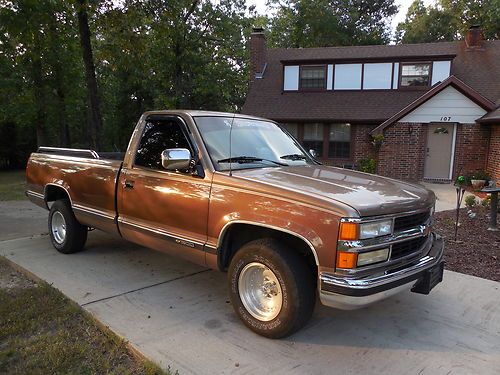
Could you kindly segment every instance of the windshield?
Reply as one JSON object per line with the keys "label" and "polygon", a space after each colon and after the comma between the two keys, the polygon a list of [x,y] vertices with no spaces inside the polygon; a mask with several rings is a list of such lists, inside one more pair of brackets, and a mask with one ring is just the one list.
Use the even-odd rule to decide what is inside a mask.
{"label": "windshield", "polygon": [[[313,160],[301,147],[294,138],[274,123],[267,121],[239,118],[225,117],[196,117],[195,121],[208,151],[216,169],[220,171],[232,169],[258,168],[265,167],[277,167],[281,166],[315,164]],[[229,142],[231,124],[232,122],[231,143],[231,154]]]}

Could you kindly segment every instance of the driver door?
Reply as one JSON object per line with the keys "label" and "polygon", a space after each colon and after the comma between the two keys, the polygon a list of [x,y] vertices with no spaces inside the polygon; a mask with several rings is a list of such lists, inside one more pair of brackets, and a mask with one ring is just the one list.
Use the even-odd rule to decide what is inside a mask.
{"label": "driver door", "polygon": [[194,143],[190,140],[188,130],[183,121],[175,117],[161,117],[163,118],[146,119],[142,135],[133,161],[128,166],[123,168],[118,183],[118,197],[119,229],[124,239],[152,248],[185,258],[200,264],[205,264],[203,248],[207,238],[207,222],[210,187],[209,179],[194,175],[189,171],[168,171],[162,167],[161,154],[165,149],[176,148],[186,148],[195,156]]}

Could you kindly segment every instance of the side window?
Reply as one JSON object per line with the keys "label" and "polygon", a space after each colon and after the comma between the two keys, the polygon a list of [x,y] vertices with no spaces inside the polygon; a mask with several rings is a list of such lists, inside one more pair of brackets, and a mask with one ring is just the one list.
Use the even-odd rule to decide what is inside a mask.
{"label": "side window", "polygon": [[186,148],[193,151],[185,135],[182,130],[181,125],[178,121],[164,119],[166,120],[147,120],[135,159],[135,165],[153,169],[162,170],[161,159],[161,154],[165,149],[172,148]]}

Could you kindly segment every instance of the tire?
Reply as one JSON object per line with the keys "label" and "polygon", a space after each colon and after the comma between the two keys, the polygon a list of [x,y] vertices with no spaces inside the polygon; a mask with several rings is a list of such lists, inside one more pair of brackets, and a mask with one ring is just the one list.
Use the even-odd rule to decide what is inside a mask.
{"label": "tire", "polygon": [[[247,243],[235,254],[230,264],[228,277],[231,302],[236,313],[247,327],[262,336],[275,339],[287,336],[302,328],[309,320],[313,312],[316,299],[315,279],[304,258],[284,246],[274,239],[262,239]],[[268,309],[261,302],[268,303]]]}
{"label": "tire", "polygon": [[66,200],[57,200],[51,207],[48,220],[48,228],[50,237],[52,244],[56,250],[64,254],[76,253],[83,249],[87,238],[87,227],[79,223],[75,217],[69,202]]}

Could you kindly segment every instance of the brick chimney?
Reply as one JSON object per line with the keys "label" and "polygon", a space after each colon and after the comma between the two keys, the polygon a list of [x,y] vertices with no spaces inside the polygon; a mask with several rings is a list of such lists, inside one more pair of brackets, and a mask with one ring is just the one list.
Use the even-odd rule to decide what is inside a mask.
{"label": "brick chimney", "polygon": [[250,36],[250,81],[253,81],[257,78],[262,78],[265,68],[267,61],[267,53],[266,38],[262,27],[254,27]]}
{"label": "brick chimney", "polygon": [[470,49],[480,49],[482,46],[483,37],[483,33],[481,27],[478,25],[474,25],[469,28],[469,29],[466,34],[465,39],[466,46]]}

